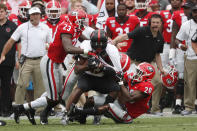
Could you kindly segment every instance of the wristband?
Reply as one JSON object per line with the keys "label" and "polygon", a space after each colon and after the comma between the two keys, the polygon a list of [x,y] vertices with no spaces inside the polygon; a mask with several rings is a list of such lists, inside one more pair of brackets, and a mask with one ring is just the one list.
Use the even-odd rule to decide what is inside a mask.
{"label": "wristband", "polygon": [[85,49],[84,50],[84,54],[87,55],[88,55],[88,53],[89,51]]}
{"label": "wristband", "polygon": [[176,50],[173,48],[171,48],[169,52],[169,59],[171,59],[175,58]]}
{"label": "wristband", "polygon": [[178,45],[179,50],[180,48],[181,50],[182,45],[180,42]]}
{"label": "wristband", "polygon": [[117,83],[120,85],[120,86],[125,84],[122,82],[124,81],[121,81]]}

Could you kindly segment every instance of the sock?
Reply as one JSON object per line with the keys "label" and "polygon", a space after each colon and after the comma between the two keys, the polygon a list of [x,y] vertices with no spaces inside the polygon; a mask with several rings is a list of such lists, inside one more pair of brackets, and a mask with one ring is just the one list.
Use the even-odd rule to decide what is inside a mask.
{"label": "sock", "polygon": [[[31,108],[35,109],[36,108],[42,107],[47,105],[47,98],[45,97],[41,97],[35,100],[30,103],[31,107]],[[30,107],[29,106],[29,108],[30,108]]]}
{"label": "sock", "polygon": [[80,114],[87,115],[99,115],[98,108],[92,107],[93,108],[79,109],[76,111]]}
{"label": "sock", "polygon": [[29,104],[30,103],[26,103],[24,104],[23,105],[25,110],[26,110],[30,109]]}
{"label": "sock", "polygon": [[182,100],[180,99],[176,99],[176,101],[175,105],[180,105],[181,107],[181,104]]}

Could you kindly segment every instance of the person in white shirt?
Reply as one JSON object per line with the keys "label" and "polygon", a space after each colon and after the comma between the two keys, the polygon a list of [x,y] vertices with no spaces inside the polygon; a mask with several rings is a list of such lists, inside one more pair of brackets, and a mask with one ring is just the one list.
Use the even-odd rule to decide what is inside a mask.
{"label": "person in white shirt", "polygon": [[[180,113],[183,115],[187,115],[192,114],[192,110],[195,108],[195,104],[197,101],[195,101],[196,97],[197,79],[197,69],[196,71],[197,63],[197,57],[195,52],[193,48],[192,49],[192,44],[191,39],[197,29],[197,6],[196,4],[193,8],[192,6],[192,19],[189,20],[182,24],[182,25],[176,37],[176,42],[181,49],[186,51],[186,56],[184,68],[184,79],[185,83],[184,88],[184,102],[185,110],[184,110]],[[186,41],[186,45],[180,44],[180,43],[185,40]]]}
{"label": "person in white shirt", "polygon": [[7,42],[2,52],[0,60],[0,63],[5,60],[5,57],[7,53],[11,48],[14,44],[16,42],[20,40],[21,40],[21,56],[19,62],[20,64],[19,75],[16,92],[15,97],[15,103],[18,104],[23,104],[24,102],[26,87],[28,87],[30,78],[32,76],[34,87],[34,99],[35,99],[41,96],[41,95],[45,90],[40,69],[40,61],[42,57],[46,54],[46,43],[50,43],[52,40],[52,33],[48,26],[40,22],[41,14],[41,10],[37,7],[32,7],[29,11],[29,21],[25,23],[18,27],[11,37]]}

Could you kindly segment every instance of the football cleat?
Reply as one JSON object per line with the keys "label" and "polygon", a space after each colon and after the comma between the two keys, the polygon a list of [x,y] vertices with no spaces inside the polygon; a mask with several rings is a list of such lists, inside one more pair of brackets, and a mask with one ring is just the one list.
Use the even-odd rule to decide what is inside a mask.
{"label": "football cleat", "polygon": [[44,109],[40,114],[40,124],[43,125],[47,125],[48,123],[48,112]]}
{"label": "football cleat", "polygon": [[176,105],[173,112],[171,113],[174,114],[181,114],[181,111],[183,111],[183,107],[179,105]]}
{"label": "football cleat", "polygon": [[6,122],[1,120],[0,121],[0,126],[5,126],[6,124]]}
{"label": "football cleat", "polygon": [[21,114],[26,112],[23,106],[24,105],[13,105],[14,119],[17,124],[21,123],[20,122],[20,119],[18,118],[22,115]]}
{"label": "football cleat", "polygon": [[25,113],[28,118],[28,119],[32,125],[36,125],[36,122],[34,117],[35,115],[35,110],[34,109],[30,109],[25,112]]}
{"label": "football cleat", "polygon": [[64,125],[68,125],[69,123],[69,119],[67,111],[66,113],[65,111],[61,119],[61,123]]}

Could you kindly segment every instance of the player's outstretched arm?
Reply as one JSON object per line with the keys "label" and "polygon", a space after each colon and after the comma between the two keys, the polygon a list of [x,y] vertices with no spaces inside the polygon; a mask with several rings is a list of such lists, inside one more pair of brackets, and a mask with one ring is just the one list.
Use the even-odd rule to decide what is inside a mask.
{"label": "player's outstretched arm", "polygon": [[63,34],[61,35],[63,47],[65,51],[69,54],[84,54],[84,50],[79,48],[72,45],[72,38],[71,34]]}

